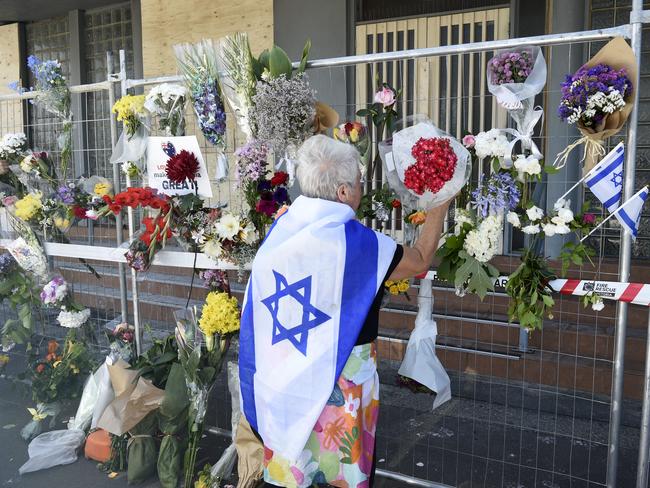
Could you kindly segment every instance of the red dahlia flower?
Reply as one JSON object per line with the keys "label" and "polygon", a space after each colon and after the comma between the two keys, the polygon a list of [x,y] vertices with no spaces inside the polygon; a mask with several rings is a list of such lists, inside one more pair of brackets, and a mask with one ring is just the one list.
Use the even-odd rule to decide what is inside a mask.
{"label": "red dahlia flower", "polygon": [[286,172],[279,171],[275,173],[271,179],[271,185],[275,187],[276,186],[283,185],[287,183],[289,176]]}
{"label": "red dahlia flower", "polygon": [[194,181],[199,170],[199,161],[193,153],[186,150],[183,150],[168,159],[166,166],[166,175],[172,182],[181,183],[187,180]]}

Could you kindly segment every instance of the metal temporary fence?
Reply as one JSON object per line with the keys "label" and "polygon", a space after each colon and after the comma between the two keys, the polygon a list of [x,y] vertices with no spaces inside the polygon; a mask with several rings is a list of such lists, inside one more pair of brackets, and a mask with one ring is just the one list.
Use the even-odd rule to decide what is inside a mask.
{"label": "metal temporary fence", "polygon": [[[615,315],[586,313],[570,298],[558,297],[555,323],[530,337],[506,320],[507,297],[500,288],[481,302],[474,297],[458,297],[443,283],[421,283],[412,289],[436,298],[430,314],[438,321],[438,353],[451,376],[454,399],[431,414],[431,397],[400,389],[394,380],[416,310],[412,303],[395,298],[385,307],[380,332],[382,407],[377,435],[378,475],[418,486],[617,486],[632,483],[633,474],[619,469],[619,458],[638,454],[637,487],[646,487],[650,441],[650,362],[644,363],[642,404],[624,398],[626,341],[637,345],[640,363],[650,354],[650,334],[645,333],[637,312],[618,302]],[[131,317],[141,352],[144,329],[172,330],[171,309],[184,306],[195,255],[170,248],[157,254],[150,272],[141,276],[126,268],[122,245],[137,232],[138,214],[130,208],[124,224],[118,215],[115,223],[74,227],[73,244],[47,243],[46,250],[57,266],[74,275],[75,288],[92,308],[98,330]],[[394,69],[397,79],[408,77],[410,61],[417,80],[418,70],[432,59],[445,59],[451,69],[475,54],[483,56],[498,49],[519,46],[544,46],[552,59],[559,49],[570,50],[566,73],[576,70],[569,62],[588,43],[598,43],[619,35],[630,40],[639,61],[641,53],[641,28],[650,18],[639,0],[634,0],[629,24],[606,29],[421,48],[311,61],[307,66],[313,79],[351,81],[350,67],[362,67],[372,74]],[[109,133],[110,144],[75,147],[75,175],[97,173],[112,178],[116,191],[137,184],[107,162],[120,130],[110,108],[118,97],[160,82],[180,82],[178,75],[138,80],[127,79],[124,53],[116,60],[109,53],[107,81],[70,88],[79,103],[92,106],[93,119],[75,121],[76,141],[95,141],[103,139],[90,131]],[[617,228],[619,261],[607,262],[601,245],[597,273],[578,269],[581,278],[628,282],[632,265],[632,238]],[[624,199],[634,194],[640,90],[635,90],[636,107],[627,124]],[[24,119],[25,103],[33,94],[0,96],[0,125],[3,131],[30,129]],[[217,185],[215,199],[237,209],[242,203],[231,182]],[[219,406],[211,432],[229,435],[228,409]],[[96,265],[106,284],[92,282],[75,258],[86,258]],[[197,255],[196,268],[234,269],[232,265]],[[516,267],[517,258],[506,246],[498,264],[504,270]],[[431,100],[415,91],[403,102],[417,108],[429,106]],[[567,129],[565,133],[544,135],[542,141],[558,140],[569,143],[575,135]],[[359,101],[333,107],[341,113],[355,113]],[[241,143],[233,127],[227,134],[229,151]],[[190,302],[199,304],[205,291],[197,283]],[[400,237],[397,212],[389,225],[392,234]],[[187,133],[201,134],[190,113]],[[548,86],[545,97],[558,96],[558,87]],[[209,158],[215,151],[201,140],[202,149]],[[646,354],[638,337],[647,337]],[[222,398],[229,397],[224,386],[218,391]],[[468,96],[449,92],[447,98]],[[561,181],[568,190],[573,181]]]}

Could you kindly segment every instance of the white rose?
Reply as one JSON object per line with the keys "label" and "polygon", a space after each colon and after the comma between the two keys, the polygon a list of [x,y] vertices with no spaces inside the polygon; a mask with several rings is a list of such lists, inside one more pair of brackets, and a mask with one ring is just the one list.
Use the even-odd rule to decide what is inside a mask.
{"label": "white rose", "polygon": [[544,213],[540,208],[536,206],[533,206],[527,210],[526,212],[528,217],[531,221],[536,221],[541,219],[544,215]]}
{"label": "white rose", "polygon": [[538,224],[533,224],[535,225],[530,225],[523,227],[522,231],[526,234],[536,234],[540,232],[540,228]]}
{"label": "white rose", "polygon": [[526,165],[524,171],[528,174],[533,175],[537,175],[541,173],[541,166],[538,159],[532,158],[532,157],[527,159]]}
{"label": "white rose", "polygon": [[556,233],[562,235],[569,234],[571,231],[571,229],[567,226],[564,224],[560,225],[556,225]]}
{"label": "white rose", "polygon": [[605,305],[604,306],[604,302],[600,297],[597,299],[599,300],[594,303],[592,303],[592,310],[597,311],[601,311],[604,309]]}
{"label": "white rose", "polygon": [[513,227],[517,228],[521,227],[521,222],[519,217],[517,213],[515,212],[509,211],[506,217],[508,223],[510,223]]}
{"label": "white rose", "polygon": [[542,230],[547,237],[551,237],[555,235],[557,231],[557,227],[553,224],[552,223],[542,224]]}
{"label": "white rose", "polygon": [[558,211],[557,217],[561,219],[564,223],[568,223],[574,220],[574,216],[573,212],[569,209],[567,208],[563,208]]}
{"label": "white rose", "polygon": [[554,204],[554,210],[557,212],[564,208],[568,208],[570,205],[570,200],[566,200],[562,198],[559,198]]}

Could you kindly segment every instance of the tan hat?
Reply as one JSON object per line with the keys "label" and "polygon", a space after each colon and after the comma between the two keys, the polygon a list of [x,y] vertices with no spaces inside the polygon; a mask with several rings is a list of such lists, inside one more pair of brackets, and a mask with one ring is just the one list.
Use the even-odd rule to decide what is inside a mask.
{"label": "tan hat", "polygon": [[317,101],[316,104],[316,113],[313,124],[313,130],[314,134],[324,133],[328,129],[335,127],[339,121],[339,114],[331,107],[323,102]]}

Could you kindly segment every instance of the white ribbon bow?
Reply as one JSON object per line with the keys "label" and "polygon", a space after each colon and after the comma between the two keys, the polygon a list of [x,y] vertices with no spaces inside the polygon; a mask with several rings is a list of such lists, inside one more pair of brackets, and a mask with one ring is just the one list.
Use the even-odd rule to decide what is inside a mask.
{"label": "white ribbon bow", "polygon": [[539,106],[531,111],[527,111],[522,120],[511,114],[517,123],[517,129],[507,128],[502,130],[503,132],[512,135],[513,139],[510,143],[508,150],[504,158],[504,162],[508,168],[512,166],[513,162],[512,155],[515,145],[520,141],[523,149],[529,149],[533,157],[537,159],[542,159],[543,155],[532,139],[534,133],[534,129],[537,124],[543,117],[543,109]]}

